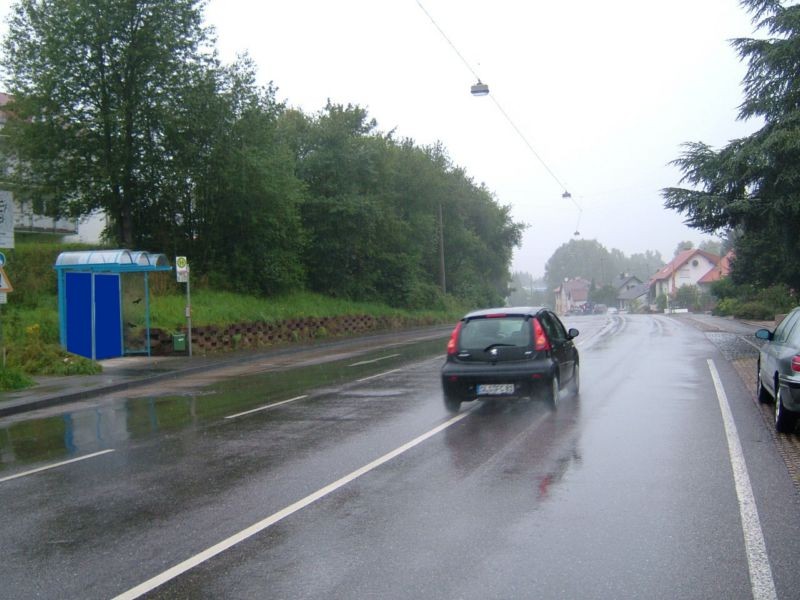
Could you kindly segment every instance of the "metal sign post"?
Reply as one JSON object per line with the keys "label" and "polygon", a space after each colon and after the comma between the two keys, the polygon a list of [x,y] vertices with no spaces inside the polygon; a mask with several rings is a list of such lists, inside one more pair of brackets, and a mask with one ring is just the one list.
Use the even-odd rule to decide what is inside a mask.
{"label": "metal sign post", "polygon": [[178,256],[176,259],[176,269],[177,281],[180,283],[186,283],[186,292],[187,298],[186,302],[185,315],[187,322],[188,352],[188,356],[192,358],[192,336],[191,313],[190,278],[190,271],[188,262],[186,256]]}
{"label": "metal sign post", "polygon": [[[7,303],[7,293],[12,292],[13,288],[10,281],[5,273],[4,268],[6,261],[5,255],[0,251],[0,305]],[[4,334],[2,326],[2,319],[0,319],[0,346],[2,353],[2,366],[5,370],[6,364],[6,350],[4,342]]]}

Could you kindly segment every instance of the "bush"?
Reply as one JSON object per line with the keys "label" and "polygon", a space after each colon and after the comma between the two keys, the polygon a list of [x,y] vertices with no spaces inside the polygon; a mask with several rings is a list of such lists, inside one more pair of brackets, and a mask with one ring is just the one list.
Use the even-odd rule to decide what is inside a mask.
{"label": "bush", "polygon": [[673,307],[678,308],[684,308],[695,312],[699,307],[699,291],[696,285],[683,285],[676,291],[673,303]]}
{"label": "bush", "polygon": [[713,314],[719,316],[730,316],[735,314],[742,303],[738,300],[734,298],[726,298],[719,301],[713,311]]}
{"label": "bush", "polygon": [[0,368],[0,391],[10,391],[22,389],[29,387],[35,382],[24,374],[20,369],[11,367]]}
{"label": "bush", "polygon": [[766,320],[773,320],[775,317],[775,311],[761,302],[747,302],[739,305],[735,311],[734,316],[739,319]]}
{"label": "bush", "polygon": [[712,285],[712,292],[719,300],[714,310],[714,315],[727,316],[733,315],[739,318],[747,318],[761,320],[771,320],[775,314],[787,313],[798,304],[800,300],[794,292],[784,285],[777,285],[766,288],[757,288],[753,286],[744,284],[735,286],[726,278]]}
{"label": "bush", "polygon": [[789,313],[798,303],[798,298],[786,285],[775,285],[770,287],[759,290],[756,294],[755,299],[767,306],[775,313]]}
{"label": "bush", "polygon": [[417,282],[411,289],[406,300],[406,305],[411,310],[445,310],[445,299],[439,286],[427,283]]}
{"label": "bush", "polygon": [[723,300],[731,298],[736,298],[738,294],[737,286],[733,283],[729,276],[713,282],[710,284],[710,291],[712,296],[720,300]]}
{"label": "bush", "polygon": [[16,343],[8,352],[8,365],[12,368],[31,375],[59,375],[94,374],[102,371],[102,367],[96,362],[89,359],[66,352],[57,344],[45,342],[42,338],[38,323],[25,328],[25,337],[23,343]]}
{"label": "bush", "polygon": [[17,307],[37,307],[44,298],[54,297],[57,292],[57,278],[54,266],[59,253],[67,251],[92,249],[96,247],[80,244],[63,244],[55,243],[18,243],[14,249],[6,250],[7,260],[5,270],[14,287],[11,300]]}

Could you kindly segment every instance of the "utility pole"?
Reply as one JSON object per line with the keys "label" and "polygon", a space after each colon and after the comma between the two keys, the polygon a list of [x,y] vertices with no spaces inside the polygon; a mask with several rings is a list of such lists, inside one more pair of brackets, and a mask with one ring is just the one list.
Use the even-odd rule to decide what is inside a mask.
{"label": "utility pole", "polygon": [[445,259],[444,250],[444,233],[443,214],[442,205],[440,201],[439,206],[439,243],[440,265],[440,272],[442,293],[445,294],[446,292]]}

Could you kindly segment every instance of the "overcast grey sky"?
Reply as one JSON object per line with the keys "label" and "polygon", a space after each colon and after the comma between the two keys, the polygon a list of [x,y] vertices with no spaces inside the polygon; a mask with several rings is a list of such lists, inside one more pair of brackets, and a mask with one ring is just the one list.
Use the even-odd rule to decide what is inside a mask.
{"label": "overcast grey sky", "polygon": [[583,210],[561,197],[563,190],[510,125],[491,98],[470,96],[475,78],[415,0],[293,0],[289,1],[209,0],[206,21],[216,28],[220,58],[230,63],[238,52],[248,52],[258,65],[261,83],[274,82],[280,99],[311,114],[321,109],[327,101],[363,105],[384,132],[396,128],[396,136],[413,138],[419,146],[442,141],[454,162],[493,191],[501,204],[512,206],[513,219],[531,224],[514,256],[513,269],[542,275],[546,260],[579,229],[581,239],[593,239],[629,254],[658,249],[667,260],[680,240],[700,241],[704,236],[685,227],[679,214],[663,209],[659,189],[677,184],[681,174],[667,163],[678,156],[683,141],[703,141],[718,147],[755,130],[758,124],[736,121],[745,67],[728,44],[731,38],[753,36],[753,25],[736,0],[671,0],[667,2],[632,0],[554,2],[538,0],[421,0],[423,6],[489,88],[492,95]]}
{"label": "overcast grey sky", "polygon": [[685,227],[679,214],[663,209],[659,189],[677,184],[681,174],[667,164],[679,155],[682,142],[702,140],[717,147],[753,131],[757,124],[736,121],[745,67],[730,47],[729,39],[754,35],[750,18],[735,0],[671,0],[667,3],[632,0],[554,2],[535,0],[421,0],[423,6],[482,80],[536,152],[575,198],[582,210],[561,197],[563,191],[488,97],[472,97],[469,89],[475,78],[415,0],[366,0],[266,2],[211,0],[206,16],[217,29],[221,58],[231,61],[237,51],[248,51],[258,64],[262,80],[276,83],[280,98],[311,113],[321,109],[327,100],[364,105],[383,131],[393,129],[423,145],[442,140],[454,162],[494,192],[500,203],[512,206],[513,218],[531,224],[513,261],[513,268],[543,275],[546,259],[573,236],[580,215],[579,235],[630,254],[652,249],[669,259],[677,243],[686,238],[698,243],[704,236]]}

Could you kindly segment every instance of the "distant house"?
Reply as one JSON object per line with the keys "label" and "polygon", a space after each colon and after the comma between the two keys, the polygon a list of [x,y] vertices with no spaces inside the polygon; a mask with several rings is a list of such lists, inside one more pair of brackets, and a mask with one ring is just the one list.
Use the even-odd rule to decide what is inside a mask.
{"label": "distant house", "polygon": [[730,273],[733,259],[735,255],[733,249],[724,256],[720,258],[718,265],[703,276],[698,282],[698,287],[705,291],[710,291],[710,285],[714,282],[727,277]]}
{"label": "distant house", "polygon": [[627,287],[620,292],[617,298],[618,308],[621,310],[631,311],[640,307],[645,307],[649,305],[650,287],[650,283],[640,283],[637,285]]}
{"label": "distant house", "polygon": [[673,297],[680,287],[691,285],[695,285],[707,292],[710,283],[726,275],[730,268],[730,255],[726,255],[726,263],[722,264],[723,259],[716,255],[699,249],[689,249],[681,252],[651,278],[650,285],[652,298],[656,298],[662,295]]}
{"label": "distant house", "polygon": [[[617,291],[617,307],[621,310],[627,310],[631,308],[632,301],[640,299],[641,295],[639,292],[643,284],[642,280],[634,275],[629,275],[626,273],[621,273],[612,280],[611,284]],[[645,296],[649,293],[651,287],[647,284]],[[645,298],[644,303],[647,304],[647,299]],[[633,294],[633,289],[638,292]]]}
{"label": "distant house", "polygon": [[[79,220],[68,218],[53,218],[36,213],[30,203],[21,201],[13,196],[12,191],[4,190],[0,186],[0,203],[7,203],[13,214],[13,230],[18,231],[54,233],[62,236],[72,234],[78,236],[79,241],[98,241],[104,223],[98,226],[93,224],[86,229],[86,234],[79,230]],[[3,108],[13,99],[10,95],[0,92],[0,129],[3,128],[9,117],[9,112]],[[5,172],[3,175],[0,179],[5,179]]]}
{"label": "distant house", "polygon": [[624,290],[628,290],[644,283],[639,278],[634,275],[630,275],[626,273],[622,273],[612,280],[611,285],[620,291]]}
{"label": "distant house", "polygon": [[574,310],[580,310],[588,301],[588,297],[591,283],[583,278],[578,277],[565,280],[555,291],[555,309],[558,314],[565,314]]}

